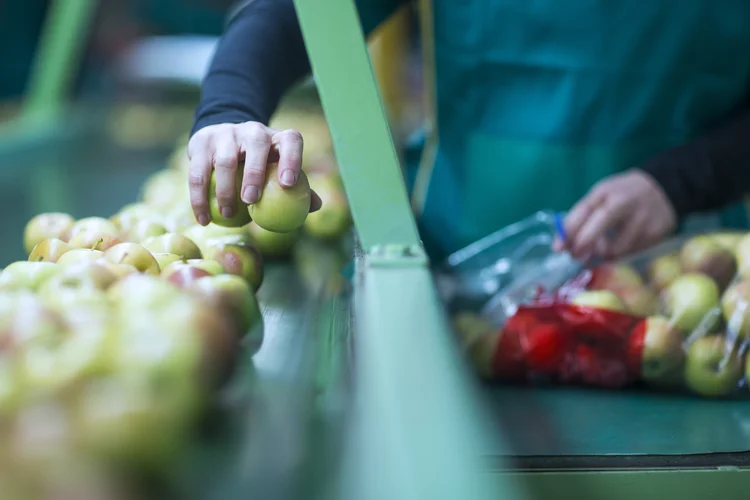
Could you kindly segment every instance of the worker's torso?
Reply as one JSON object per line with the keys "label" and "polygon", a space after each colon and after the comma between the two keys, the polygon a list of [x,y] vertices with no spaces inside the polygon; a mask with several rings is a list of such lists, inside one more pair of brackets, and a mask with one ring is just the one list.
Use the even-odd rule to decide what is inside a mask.
{"label": "worker's torso", "polygon": [[568,210],[595,182],[608,175],[636,165],[659,151],[682,143],[716,125],[744,103],[750,78],[750,1],[742,0],[568,0],[433,0],[436,108],[439,143],[434,160],[425,165],[432,174],[422,175],[415,192],[423,235],[434,256],[441,256],[540,209]]}

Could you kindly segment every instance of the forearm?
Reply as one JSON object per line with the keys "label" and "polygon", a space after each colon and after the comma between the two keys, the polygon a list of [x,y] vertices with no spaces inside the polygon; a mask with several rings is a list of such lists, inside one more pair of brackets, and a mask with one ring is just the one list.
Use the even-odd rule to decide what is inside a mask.
{"label": "forearm", "polygon": [[[310,72],[310,66],[295,9],[292,0],[251,0],[236,13],[221,39],[206,77],[203,83],[201,101],[198,107],[191,135],[207,126],[222,123],[237,123],[255,121],[267,124],[284,93],[296,82]],[[360,0],[360,4],[368,4],[362,16],[363,28],[367,34],[401,4],[404,0]]]}
{"label": "forearm", "polygon": [[662,186],[680,218],[692,213],[718,209],[740,199],[750,191],[750,110],[746,109],[731,121],[706,135],[686,145],[669,150],[643,165],[642,169],[649,173]]}

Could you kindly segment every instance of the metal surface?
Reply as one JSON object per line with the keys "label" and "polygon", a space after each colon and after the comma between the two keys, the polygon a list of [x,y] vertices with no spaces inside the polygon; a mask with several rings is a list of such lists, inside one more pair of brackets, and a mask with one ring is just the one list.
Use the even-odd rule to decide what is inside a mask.
{"label": "metal surface", "polygon": [[379,95],[353,0],[296,0],[295,4],[328,123],[330,127],[338,161],[362,247],[367,251],[375,245],[392,243],[410,246],[418,244],[419,240],[386,116]]}

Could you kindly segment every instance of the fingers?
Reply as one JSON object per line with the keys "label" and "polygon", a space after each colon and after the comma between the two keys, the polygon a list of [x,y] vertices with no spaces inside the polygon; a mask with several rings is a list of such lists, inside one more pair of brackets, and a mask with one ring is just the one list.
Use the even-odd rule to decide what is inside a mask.
{"label": "fingers", "polygon": [[322,205],[322,200],[318,194],[314,191],[311,190],[311,194],[310,213],[315,212],[321,209]]}
{"label": "fingers", "polygon": [[260,124],[250,124],[238,133],[238,139],[241,145],[241,149],[245,152],[245,161],[241,192],[241,198],[244,203],[249,204],[255,203],[259,200],[263,184],[265,180],[265,172],[271,146],[271,135],[270,130]]}
{"label": "fingers", "polygon": [[189,149],[190,162],[189,181],[189,186],[190,202],[195,216],[198,223],[205,226],[210,222],[210,218],[208,206],[208,185],[212,169],[211,158],[207,145],[207,139],[205,135],[197,134],[190,140]]}
{"label": "fingers", "polygon": [[580,231],[584,225],[596,210],[605,200],[607,195],[605,190],[599,187],[595,187],[580,201],[578,202],[568,214],[565,220],[565,230],[567,238],[567,245],[578,241]]}
{"label": "fingers", "polygon": [[291,187],[295,185],[302,167],[303,138],[299,132],[290,129],[279,132],[273,136],[272,140],[274,147],[279,151],[279,158],[278,179],[280,184],[284,187]]}
{"label": "fingers", "polygon": [[230,218],[234,215],[236,208],[236,173],[237,175],[239,148],[233,130],[229,132],[215,137],[214,142],[214,158],[213,165],[215,170],[216,182],[216,196],[220,212],[223,217]]}

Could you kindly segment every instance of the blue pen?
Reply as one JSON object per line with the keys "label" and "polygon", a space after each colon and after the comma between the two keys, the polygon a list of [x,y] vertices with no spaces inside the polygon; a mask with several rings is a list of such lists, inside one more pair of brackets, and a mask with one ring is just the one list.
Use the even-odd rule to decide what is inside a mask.
{"label": "blue pen", "polygon": [[554,217],[554,223],[557,235],[564,244],[567,239],[566,233],[565,231],[563,217],[561,213],[557,212]]}

